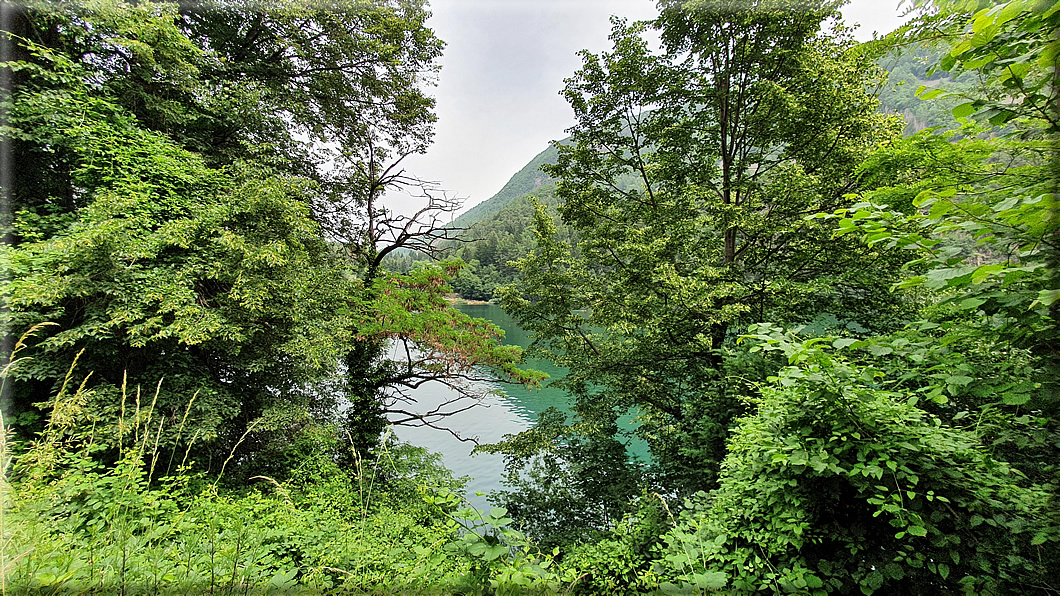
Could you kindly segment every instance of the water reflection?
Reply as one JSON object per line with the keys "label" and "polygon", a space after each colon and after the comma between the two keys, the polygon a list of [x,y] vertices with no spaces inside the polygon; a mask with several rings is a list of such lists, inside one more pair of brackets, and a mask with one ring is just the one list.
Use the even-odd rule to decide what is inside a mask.
{"label": "water reflection", "polygon": [[[515,434],[528,429],[536,422],[539,413],[550,407],[565,411],[569,409],[569,398],[565,391],[549,386],[550,382],[563,377],[567,371],[547,361],[529,360],[525,367],[545,372],[551,376],[540,388],[532,389],[521,385],[495,382],[483,382],[477,388],[491,390],[478,406],[449,417],[438,423],[455,431],[463,438],[475,438],[481,443],[495,443],[508,434]],[[502,488],[500,483],[503,473],[503,456],[490,454],[470,455],[475,443],[462,441],[449,433],[432,428],[398,426],[393,429],[398,438],[442,455],[443,463],[457,476],[469,476],[472,480],[467,484],[468,498],[475,507],[484,508],[488,506],[485,496],[475,496],[476,492],[488,492]],[[497,304],[459,305],[460,310],[472,316],[489,320],[506,332],[502,343],[527,347],[531,341],[529,334],[518,326]],[[414,408],[418,413],[426,412],[456,397],[453,390],[439,383],[422,385],[410,394],[416,401]],[[647,445],[637,439],[629,448],[631,456],[647,459]],[[619,424],[629,429],[635,428],[632,415],[619,418]]]}
{"label": "water reflection", "polygon": [[[476,407],[453,415],[438,423],[454,430],[463,438],[474,438],[481,443],[493,443],[503,439],[504,435],[518,433],[531,427],[536,420],[538,413],[550,407],[566,410],[568,406],[566,392],[547,386],[547,380],[544,387],[532,390],[523,386],[496,382],[481,382],[477,388],[492,390]],[[457,476],[468,476],[472,478],[467,487],[469,500],[477,507],[487,507],[485,497],[474,496],[476,492],[487,492],[501,488],[500,482],[503,472],[503,456],[484,454],[470,455],[475,443],[462,441],[450,433],[427,427],[398,426],[393,429],[397,438],[442,454],[443,463]],[[526,347],[530,341],[529,336],[497,304],[461,305],[460,310],[472,316],[489,320],[505,331],[504,344]],[[411,394],[416,400],[415,411],[426,412],[455,397],[455,391],[439,383],[424,384]],[[528,362],[527,367],[547,372],[553,380],[565,374],[565,370],[555,367],[549,361],[534,361]]]}

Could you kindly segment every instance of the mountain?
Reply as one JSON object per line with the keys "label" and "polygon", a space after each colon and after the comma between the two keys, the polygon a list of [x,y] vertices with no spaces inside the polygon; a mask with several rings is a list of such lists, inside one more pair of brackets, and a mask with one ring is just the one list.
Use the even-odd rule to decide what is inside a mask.
{"label": "mountain", "polygon": [[558,221],[556,210],[561,200],[555,196],[556,180],[541,176],[535,176],[531,191],[517,195],[503,196],[499,194],[483,205],[481,219],[465,225],[467,229],[460,235],[467,241],[455,248],[453,255],[465,261],[469,265],[452,284],[458,294],[466,299],[490,300],[498,286],[510,284],[518,280],[519,273],[510,263],[525,256],[534,246],[534,208],[530,196],[549,208],[557,224],[557,232],[573,244],[569,229]]}
{"label": "mountain", "polygon": [[[451,225],[455,227],[468,227],[475,223],[490,217],[498,213],[514,201],[531,193],[544,185],[555,182],[555,180],[540,170],[541,166],[547,164],[555,164],[558,156],[557,148],[551,143],[548,148],[537,155],[511,178],[500,191],[490,198],[473,207],[466,212],[454,219]],[[562,145],[569,143],[570,138],[559,141]]]}
{"label": "mountain", "polygon": [[951,128],[956,125],[951,110],[964,101],[958,97],[937,98],[929,101],[919,99],[914,92],[921,86],[932,88],[940,87],[952,92],[959,92],[976,86],[980,83],[973,72],[952,73],[941,70],[932,70],[931,66],[939,61],[942,50],[935,46],[925,45],[908,47],[893,51],[878,60],[878,64],[888,72],[888,80],[878,91],[881,112],[901,114],[906,122],[905,134],[910,135],[929,127]]}
{"label": "mountain", "polygon": [[[497,286],[514,283],[519,273],[507,264],[524,256],[534,246],[533,227],[534,207],[528,198],[532,196],[553,210],[560,204],[554,193],[557,180],[540,171],[543,165],[557,163],[558,150],[551,144],[514,175],[499,192],[453,220],[447,227],[464,229],[460,234],[462,241],[446,241],[439,247],[447,250],[449,255],[463,259],[468,265],[452,283],[457,293],[465,299],[490,300]],[[395,251],[386,257],[385,266],[392,271],[405,273],[429,257],[410,251]],[[558,142],[564,144],[571,142],[569,138]]]}

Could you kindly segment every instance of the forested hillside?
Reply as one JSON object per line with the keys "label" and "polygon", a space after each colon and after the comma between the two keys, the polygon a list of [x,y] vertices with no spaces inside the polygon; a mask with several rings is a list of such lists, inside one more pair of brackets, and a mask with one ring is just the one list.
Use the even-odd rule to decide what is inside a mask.
{"label": "forested hillside", "polygon": [[879,90],[880,108],[883,112],[900,114],[906,122],[905,134],[910,135],[930,127],[950,128],[953,123],[952,109],[961,103],[959,97],[937,98],[933,100],[922,100],[916,92],[921,86],[928,88],[942,88],[954,92],[969,91],[974,88],[977,78],[974,72],[965,71],[955,74],[936,67],[949,48],[930,43],[899,48],[880,58],[877,63],[888,72],[887,81]]}
{"label": "forested hillside", "polygon": [[[437,117],[429,90],[442,50],[422,1],[148,3],[93,2],[1,4],[4,156],[0,309],[4,337],[0,359],[0,593],[405,593],[1060,594],[1060,112],[1060,5],[1052,0],[916,0],[912,23],[876,42],[857,44],[837,19],[841,0],[660,0],[653,22],[613,21],[610,51],[587,52],[562,91],[576,118],[570,138],[541,154],[508,184],[503,197],[464,219],[475,242],[461,242],[442,222],[458,208],[438,187],[406,175],[401,160],[430,146]],[[477,450],[503,454],[507,474],[489,512],[467,508],[460,482],[424,449],[393,441],[391,424],[419,425],[458,435],[446,418],[476,405],[495,379],[534,385],[545,375],[522,367],[522,350],[501,344],[499,328],[453,309],[445,298],[454,290],[493,297],[535,337],[533,352],[570,372],[554,384],[569,393],[570,411],[547,410],[531,429]],[[893,57],[926,113],[893,97],[882,65]],[[427,205],[411,219],[386,205],[387,190],[413,190]],[[438,407],[420,412],[415,390],[433,382],[453,391]],[[631,433],[650,449],[649,463],[629,460]]]}
{"label": "forested hillside", "polygon": [[[556,145],[551,145],[536,156],[521,169],[506,183],[504,187],[489,199],[476,205],[455,219],[452,224],[455,227],[468,227],[482,220],[496,218],[497,213],[514,202],[536,191],[543,186],[547,186],[556,181],[541,169],[543,165],[555,163],[558,154]],[[557,143],[563,144],[564,140]]]}
{"label": "forested hillside", "polygon": [[[448,254],[461,260],[467,265],[452,282],[455,291],[463,298],[473,300],[491,300],[496,288],[514,280],[516,272],[508,263],[524,256],[533,242],[532,232],[533,208],[528,198],[532,196],[552,206],[558,205],[553,196],[556,181],[542,170],[543,166],[555,163],[557,156],[557,146],[551,145],[535,157],[509,180],[502,189],[489,199],[473,207],[453,220],[449,226],[458,240],[439,243],[439,248]],[[387,258],[386,265],[396,271],[406,272],[430,259],[426,254],[404,251]]]}
{"label": "forested hillside", "polygon": [[553,208],[558,207],[559,201],[555,194],[555,182],[549,182],[529,193],[516,196],[497,212],[470,225],[462,235],[466,242],[453,246],[453,254],[468,264],[452,282],[454,289],[462,298],[476,300],[493,300],[495,288],[512,283],[518,276],[518,271],[511,263],[525,256],[534,244],[534,208],[531,198]]}

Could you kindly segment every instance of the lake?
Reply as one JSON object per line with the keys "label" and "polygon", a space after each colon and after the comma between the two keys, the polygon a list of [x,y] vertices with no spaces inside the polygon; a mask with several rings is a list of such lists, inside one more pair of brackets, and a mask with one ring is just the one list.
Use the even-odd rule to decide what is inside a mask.
{"label": "lake", "polygon": [[[552,406],[564,411],[568,409],[568,396],[564,391],[548,386],[550,382],[563,376],[566,371],[553,365],[549,361],[531,360],[525,366],[549,373],[550,377],[539,389],[529,389],[520,385],[493,383],[491,388],[497,390],[496,394],[487,396],[480,405],[450,417],[443,423],[464,437],[477,437],[480,443],[491,443],[499,441],[507,434],[514,434],[530,428],[537,419],[537,414]],[[476,491],[487,492],[502,488],[500,482],[503,472],[503,456],[490,454],[471,455],[474,444],[458,440],[449,433],[426,427],[397,426],[392,429],[399,439],[441,454],[444,463],[457,477],[468,476],[472,478],[467,487],[468,499],[478,508],[488,507],[486,499],[475,495]],[[528,333],[517,325],[513,319],[498,306],[493,304],[458,305],[459,310],[472,316],[489,320],[505,331],[503,343],[527,347],[531,340]],[[423,412],[453,397],[454,393],[447,387],[436,383],[423,386],[412,393],[417,401],[416,411]],[[633,424],[629,417],[624,417],[619,424]]]}

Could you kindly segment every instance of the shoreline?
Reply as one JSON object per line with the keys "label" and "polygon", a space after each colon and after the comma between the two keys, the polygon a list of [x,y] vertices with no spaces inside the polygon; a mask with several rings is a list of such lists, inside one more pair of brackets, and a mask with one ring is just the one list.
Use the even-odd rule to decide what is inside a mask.
{"label": "shoreline", "polygon": [[480,305],[493,304],[492,300],[481,300],[465,299],[454,293],[444,295],[444,299],[452,305],[459,305],[463,304],[470,305]]}

